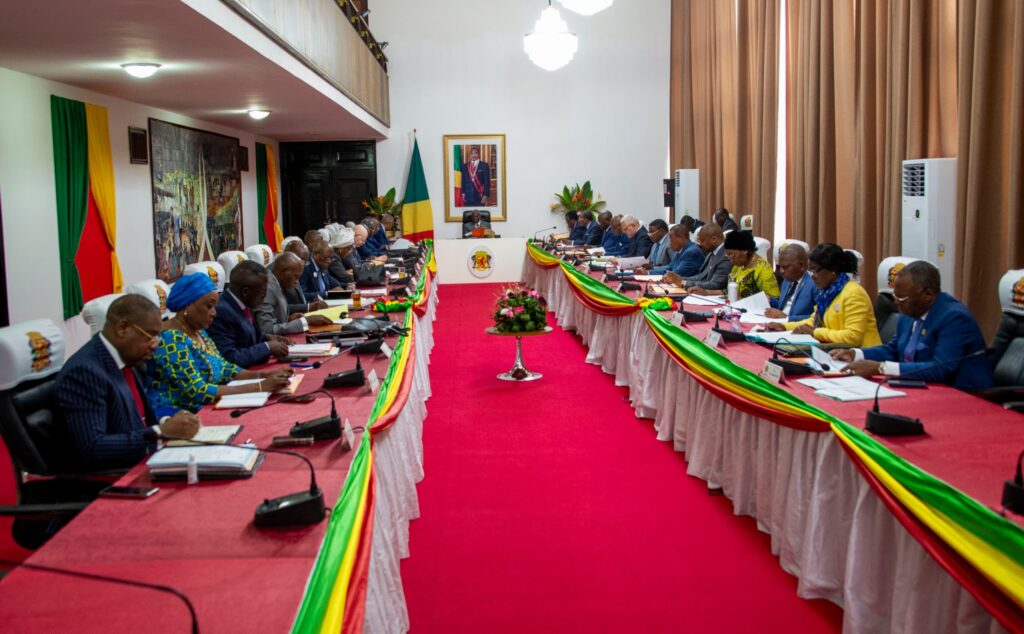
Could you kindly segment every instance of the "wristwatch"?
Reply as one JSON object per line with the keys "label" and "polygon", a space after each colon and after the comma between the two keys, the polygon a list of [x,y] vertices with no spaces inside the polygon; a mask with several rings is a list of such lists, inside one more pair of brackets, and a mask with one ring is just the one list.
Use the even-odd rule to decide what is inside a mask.
{"label": "wristwatch", "polygon": [[879,362],[877,373],[881,375],[885,375],[886,373],[885,361],[881,361],[883,362]]}

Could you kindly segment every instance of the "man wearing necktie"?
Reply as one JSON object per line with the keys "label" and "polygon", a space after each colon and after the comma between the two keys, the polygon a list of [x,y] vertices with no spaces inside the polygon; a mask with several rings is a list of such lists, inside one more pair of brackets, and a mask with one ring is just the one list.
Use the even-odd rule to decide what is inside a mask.
{"label": "man wearing necktie", "polygon": [[135,369],[152,357],[157,345],[162,322],[159,309],[143,296],[129,294],[116,299],[108,309],[104,328],[68,360],[55,381],[54,392],[57,404],[63,413],[68,440],[78,467],[89,469],[106,469],[130,467],[158,448],[158,437],[192,438],[200,428],[199,418],[192,413],[149,403],[141,387]]}
{"label": "man wearing necktie", "polygon": [[831,355],[837,359],[850,362],[846,371],[861,376],[881,375],[927,381],[940,381],[961,389],[977,389],[990,387],[992,383],[991,367],[984,355],[986,345],[978,324],[966,307],[951,296],[941,291],[939,270],[927,261],[918,260],[909,264],[897,275],[893,289],[894,298],[901,312],[896,333],[888,343],[870,348],[832,351]]}
{"label": "man wearing necktie", "polygon": [[241,367],[246,368],[266,363],[272,355],[278,359],[288,356],[288,339],[278,335],[265,336],[260,333],[253,319],[253,311],[265,300],[269,281],[268,271],[257,262],[247,261],[238,264],[231,270],[229,287],[219,298],[214,319],[206,332],[215,342],[218,350],[224,358]]}
{"label": "man wearing necktie", "polygon": [[668,225],[663,219],[655,219],[648,224],[648,234],[653,244],[651,251],[648,257],[648,266],[653,267],[662,267],[668,264],[671,260],[673,256],[669,249]]}
{"label": "man wearing necktie", "polygon": [[329,272],[328,268],[334,256],[334,251],[327,242],[320,242],[313,245],[310,249],[311,255],[310,260],[306,264],[300,279],[300,285],[307,301],[314,301],[318,299],[326,299],[328,290],[341,287],[341,283],[336,280]]}
{"label": "man wearing necktie", "polygon": [[764,311],[765,317],[776,318],[787,317],[789,321],[800,321],[810,316],[814,310],[814,295],[816,287],[807,268],[808,253],[801,245],[789,243],[780,248],[778,265],[783,279],[779,298],[770,298],[771,307]]}

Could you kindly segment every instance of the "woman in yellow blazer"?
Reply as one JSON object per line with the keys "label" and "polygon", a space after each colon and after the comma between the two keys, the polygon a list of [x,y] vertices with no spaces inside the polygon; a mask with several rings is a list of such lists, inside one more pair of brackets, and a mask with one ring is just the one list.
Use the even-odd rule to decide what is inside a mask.
{"label": "woman in yellow blazer", "polygon": [[770,330],[789,330],[799,334],[809,334],[822,343],[835,343],[857,348],[881,345],[871,300],[867,292],[849,276],[857,271],[858,263],[855,256],[833,243],[821,243],[809,255],[808,270],[818,289],[814,311],[810,317],[802,321],[782,324],[774,323],[767,325]]}

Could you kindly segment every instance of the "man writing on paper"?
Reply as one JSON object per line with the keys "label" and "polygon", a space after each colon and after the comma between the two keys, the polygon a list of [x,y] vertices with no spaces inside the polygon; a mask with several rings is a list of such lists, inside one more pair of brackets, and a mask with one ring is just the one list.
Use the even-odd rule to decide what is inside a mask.
{"label": "man writing on paper", "polygon": [[697,274],[704,260],[704,255],[699,246],[689,238],[689,232],[686,226],[682,224],[676,224],[668,232],[670,250],[674,255],[669,263],[665,266],[649,268],[649,265],[642,268],[643,273],[653,275],[664,275],[670,272],[679,277],[686,277]]}
{"label": "man writing on paper", "polygon": [[929,262],[919,260],[906,265],[899,273],[894,283],[893,296],[901,313],[895,334],[887,344],[861,349],[834,350],[830,353],[835,359],[850,362],[845,371],[861,376],[882,375],[928,381],[941,381],[960,389],[980,389],[992,386],[992,371],[987,359],[982,353],[986,345],[978,324],[967,308],[950,295],[941,291],[940,271]]}
{"label": "man writing on paper", "polygon": [[603,235],[601,245],[606,256],[620,256],[624,254],[629,242],[629,238],[623,233],[621,225],[622,215],[612,215],[611,212],[605,211],[600,215],[608,214],[608,224]]}
{"label": "man writing on paper", "polygon": [[325,242],[318,242],[312,246],[310,261],[306,263],[300,278],[300,284],[303,294],[308,301],[313,301],[317,299],[325,299],[329,290],[341,288],[341,283],[334,279],[328,268],[335,254],[329,243]]}
{"label": "man writing on paper", "polygon": [[243,368],[265,364],[271,355],[279,359],[288,356],[289,341],[284,337],[272,334],[268,336],[261,334],[255,324],[254,313],[266,296],[269,279],[268,272],[264,267],[254,261],[245,261],[235,266],[230,273],[230,285],[221,295],[218,301],[216,315],[207,332],[214,341],[223,357]]}
{"label": "man writing on paper", "polygon": [[200,420],[194,413],[174,408],[160,408],[161,419],[148,398],[135,370],[152,358],[158,344],[162,325],[160,310],[142,295],[129,294],[118,298],[108,308],[104,328],[67,361],[53,386],[57,405],[62,410],[72,453],[83,468],[92,469],[130,467],[157,449],[159,435],[191,439],[200,429]]}
{"label": "man writing on paper", "polygon": [[621,220],[621,225],[623,231],[630,241],[622,257],[639,257],[648,258],[653,245],[647,229],[642,226],[637,218],[631,215],[624,215]]}
{"label": "man writing on paper", "polygon": [[[307,302],[302,292],[300,287],[297,285],[290,289],[282,289],[285,296],[288,302],[288,314],[297,313],[304,313],[323,309],[327,308],[327,304],[321,300],[315,300],[311,302]],[[305,264],[309,258],[309,250],[302,241],[298,239],[287,243],[282,252],[289,252],[295,255]],[[319,233],[315,232],[319,237]]]}
{"label": "man writing on paper", "polygon": [[311,326],[330,325],[332,321],[321,315],[314,315],[307,318],[300,313],[290,311],[289,303],[284,294],[284,289],[289,289],[296,286],[303,270],[303,262],[292,252],[286,252],[279,255],[271,265],[271,274],[268,278],[268,285],[266,295],[263,301],[255,311],[256,323],[261,333],[268,335],[273,334],[277,335],[304,332]]}
{"label": "man writing on paper", "polygon": [[771,318],[786,318],[790,321],[804,320],[813,313],[816,287],[807,268],[807,252],[801,245],[789,243],[783,246],[779,251],[779,266],[783,280],[778,298],[770,298],[771,308],[765,310],[765,316]]}
{"label": "man writing on paper", "polygon": [[704,260],[698,272],[694,275],[687,277],[682,277],[670,272],[663,278],[666,283],[693,288],[697,288],[709,290],[719,290],[726,289],[732,264],[725,253],[724,246],[724,235],[721,227],[714,223],[702,225],[698,233],[698,243],[705,256]]}

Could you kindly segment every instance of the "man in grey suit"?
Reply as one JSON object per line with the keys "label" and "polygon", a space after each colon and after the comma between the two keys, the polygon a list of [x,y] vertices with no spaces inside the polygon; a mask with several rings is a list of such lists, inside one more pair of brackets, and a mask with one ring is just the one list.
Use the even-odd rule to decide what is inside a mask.
{"label": "man in grey suit", "polygon": [[311,326],[320,326],[332,324],[328,318],[320,315],[305,317],[300,313],[291,311],[283,289],[292,289],[297,285],[304,267],[303,262],[293,253],[286,251],[278,256],[271,265],[272,274],[268,278],[267,292],[264,300],[255,311],[255,318],[257,326],[263,335],[280,335],[304,332]]}
{"label": "man in grey suit", "polygon": [[696,275],[684,278],[670,272],[665,275],[665,281],[690,288],[699,288],[707,290],[726,290],[732,265],[725,253],[724,244],[724,234],[722,229],[718,224],[710,223],[702,226],[699,230],[697,242],[706,255],[703,265]]}

